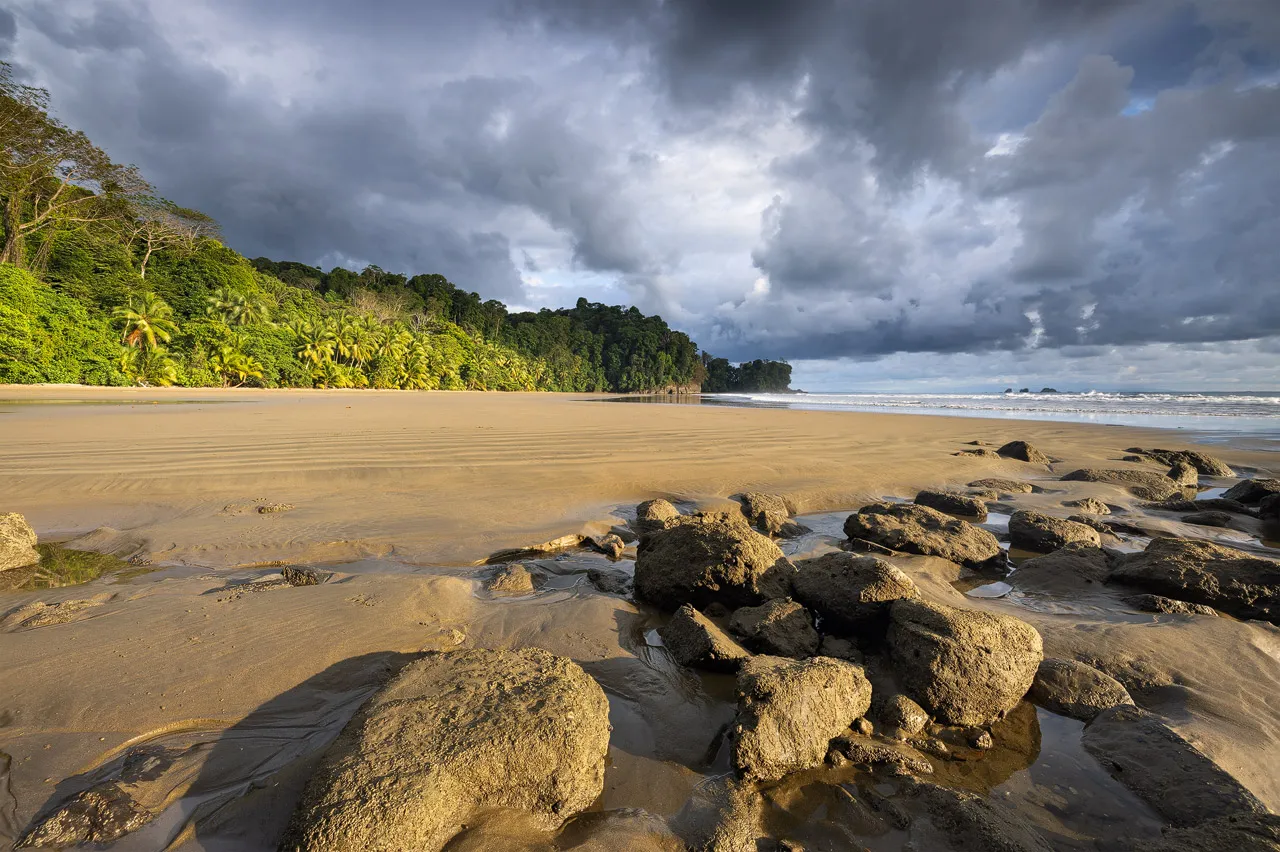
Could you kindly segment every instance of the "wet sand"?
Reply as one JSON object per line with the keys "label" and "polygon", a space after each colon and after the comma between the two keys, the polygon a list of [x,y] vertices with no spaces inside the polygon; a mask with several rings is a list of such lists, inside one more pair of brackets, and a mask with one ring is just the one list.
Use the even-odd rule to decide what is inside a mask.
{"label": "wet sand", "polygon": [[[182,758],[155,785],[162,818],[115,844],[120,849],[271,849],[320,750],[403,654],[434,648],[538,646],[576,659],[606,689],[614,728],[603,808],[638,807],[673,817],[701,781],[728,770],[718,732],[733,714],[731,679],[682,671],[651,640],[658,613],[587,585],[583,573],[605,557],[574,553],[541,561],[558,580],[531,598],[500,599],[482,593],[473,564],[494,551],[617,524],[638,500],[659,495],[711,507],[748,488],[784,493],[794,499],[816,532],[786,546],[795,555],[834,548],[844,514],[869,500],[994,475],[1043,481],[1048,490],[1004,502],[1066,513],[1060,502],[1087,494],[1135,508],[1137,501],[1109,485],[1056,482],[1055,472],[1018,462],[953,457],[969,441],[1027,439],[1057,459],[1056,474],[1082,466],[1116,466],[1125,446],[1185,446],[1167,431],[938,417],[609,404],[576,396],[351,392],[157,391],[41,388],[0,390],[0,429],[1,511],[22,511],[42,537],[151,563],[152,572],[49,591],[0,593],[0,616],[30,602],[88,601],[61,622],[0,632],[5,688],[0,704],[0,750],[12,757],[7,787],[0,782],[0,840],[23,830],[37,813],[110,771],[128,747],[147,742],[181,750]],[[1132,613],[1113,590],[1067,590],[1034,598],[966,598],[960,570],[938,559],[894,558],[931,600],[1008,612],[1035,624],[1051,656],[1091,655],[1146,687],[1134,697],[1161,714],[1274,808],[1280,808],[1280,630],[1254,622]],[[950,784],[992,795],[1067,848],[1117,829],[1154,835],[1160,821],[1081,751],[1078,723],[1027,707],[1010,718],[1005,751]],[[813,779],[795,778],[773,792],[770,820],[819,826],[833,805]],[[249,590],[236,584],[274,577],[278,560],[324,566],[337,574],[321,586]],[[1200,528],[1134,511],[1151,527],[1261,548],[1246,532]],[[1265,472],[1275,454],[1217,446],[1210,450],[1235,465]],[[268,504],[293,505],[291,511],[258,514]]]}

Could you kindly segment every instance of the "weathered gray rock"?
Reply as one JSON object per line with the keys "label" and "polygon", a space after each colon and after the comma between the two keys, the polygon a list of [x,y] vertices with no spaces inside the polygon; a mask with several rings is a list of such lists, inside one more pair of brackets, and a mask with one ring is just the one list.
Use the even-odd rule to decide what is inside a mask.
{"label": "weathered gray rock", "polygon": [[987,509],[985,503],[976,497],[955,492],[944,491],[924,490],[917,494],[914,502],[919,505],[926,506],[948,514],[974,518],[981,522],[987,518]]}
{"label": "weathered gray rock", "polygon": [[1268,812],[1264,805],[1235,779],[1161,721],[1156,715],[1132,706],[1121,705],[1101,712],[1084,730],[1083,745],[1115,778],[1143,799],[1158,813],[1176,827],[1195,826],[1223,816],[1264,814]]}
{"label": "weathered gray rock", "polygon": [[1111,510],[1109,506],[1102,501],[1092,497],[1087,497],[1064,502],[1064,506],[1078,509],[1082,512],[1090,514],[1103,515],[1111,514]]}
{"label": "weathered gray rock", "polygon": [[1200,604],[1189,603],[1158,595],[1148,594],[1137,594],[1123,597],[1121,601],[1139,611],[1165,614],[1217,616],[1217,612],[1211,607]]}
{"label": "weathered gray rock", "polygon": [[847,518],[843,530],[850,539],[862,539],[895,551],[938,557],[969,566],[980,566],[997,562],[1003,563],[1004,555],[995,536],[991,533],[964,521],[923,506],[901,503],[871,503]]}
{"label": "weathered gray rock", "polygon": [[1033,586],[1049,588],[1063,581],[1081,580],[1098,583],[1105,581],[1111,569],[1112,557],[1100,547],[1081,542],[1074,542],[1046,555],[1038,556],[1024,561],[1010,577],[1008,582],[1020,588]]}
{"label": "weathered gray rock", "polygon": [[29,566],[38,563],[41,557],[36,549],[37,537],[35,533],[22,515],[17,513],[0,514],[0,571]]}
{"label": "weathered gray rock", "polygon": [[750,653],[746,650],[708,618],[691,606],[686,605],[679,608],[668,622],[658,630],[664,645],[673,658],[681,665],[719,672],[735,671],[742,661],[750,657]]}
{"label": "weathered gray rock", "polygon": [[636,519],[634,526],[638,534],[642,534],[663,529],[673,521],[681,517],[676,507],[667,500],[659,498],[642,502],[636,507]]}
{"label": "weathered gray rock", "polygon": [[756,656],[742,663],[737,679],[738,713],[733,731],[732,758],[734,766],[744,778],[755,780],[775,780],[791,772],[822,765],[832,739],[844,732],[854,720],[866,713],[870,705],[871,686],[860,667],[844,661],[821,657],[800,661],[780,657]]}
{"label": "weathered gray rock", "polygon": [[518,563],[512,563],[497,567],[485,583],[485,588],[492,593],[507,596],[515,596],[531,594],[546,580],[539,570],[530,571],[525,565]]}
{"label": "weathered gray rock", "polygon": [[1027,694],[1043,656],[1041,636],[1033,627],[1011,616],[955,608],[918,601],[899,600],[892,604],[888,639],[891,658],[905,692],[944,724],[982,725],[1001,718]]}
{"label": "weathered gray rock", "polygon": [[527,812],[548,831],[592,804],[602,791],[609,736],[608,703],[602,690],[576,663],[532,647],[521,651],[469,650],[430,653],[410,664],[364,705],[331,746],[308,784],[279,849],[289,852],[356,852],[362,850],[440,851],[478,809],[498,807]]}
{"label": "weathered gray rock", "polygon": [[906,574],[885,560],[872,556],[859,556],[843,552],[834,552],[797,563],[793,586],[795,598],[818,614],[837,631],[881,634],[888,621],[889,604],[896,599],[920,597],[916,585]]}
{"label": "weathered gray rock", "polygon": [[595,588],[604,593],[618,595],[629,595],[633,588],[633,581],[631,575],[620,569],[612,568],[593,568],[587,570],[587,579]]}
{"label": "weathered gray rock", "polygon": [[1056,518],[1033,511],[1019,510],[1011,516],[1009,524],[1010,541],[1014,547],[1030,551],[1047,553],[1075,542],[1085,543],[1096,547],[1101,545],[1099,533],[1091,527],[1077,522]]}
{"label": "weathered gray rock", "polygon": [[638,547],[635,571],[635,588],[637,596],[663,609],[673,610],[687,602],[702,609],[716,601],[733,608],[755,605],[790,594],[794,567],[772,540],[751,529],[741,513],[704,513],[680,518],[669,527],[644,535]]}
{"label": "weathered gray rock", "polygon": [[1209,511],[1189,513],[1181,518],[1184,523],[1201,526],[1220,528],[1227,528],[1231,526],[1232,516],[1226,512]]}
{"label": "weathered gray rock", "polygon": [[1170,479],[1183,488],[1194,488],[1198,486],[1199,482],[1199,476],[1197,470],[1191,465],[1183,461],[1178,461],[1172,465],[1166,475]]}
{"label": "weathered gray rock", "polygon": [[1158,449],[1144,450],[1137,447],[1131,447],[1125,451],[1149,457],[1160,463],[1171,466],[1178,462],[1182,462],[1190,465],[1201,475],[1214,477],[1229,478],[1235,475],[1234,471],[1223,461],[1215,457],[1195,451]]}
{"label": "weathered gray rock", "polygon": [[793,508],[785,499],[777,495],[754,492],[748,492],[740,496],[743,512],[751,524],[767,535],[785,538],[792,538],[807,533],[809,529],[792,520]]}
{"label": "weathered gray rock", "polygon": [[1073,660],[1047,658],[1040,663],[1032,686],[1027,697],[1029,701],[1052,712],[1088,722],[1104,710],[1123,704],[1134,704],[1129,693],[1119,681],[1087,664]]}
{"label": "weathered gray rock", "polygon": [[1226,491],[1222,496],[1226,499],[1235,500],[1243,504],[1252,505],[1260,503],[1267,495],[1280,494],[1280,479],[1266,478],[1255,478],[1241,481]]}
{"label": "weathered gray rock", "polygon": [[812,656],[817,650],[820,640],[808,611],[800,604],[788,597],[768,601],[760,606],[740,608],[733,613],[729,627],[734,634],[741,638],[746,646],[760,653],[784,657],[801,658]]}
{"label": "weathered gray rock", "polygon": [[877,706],[876,715],[881,723],[909,734],[918,734],[929,722],[928,713],[917,703],[905,695],[897,693],[890,696],[882,702],[873,701]]}
{"label": "weathered gray rock", "polygon": [[995,490],[1002,493],[1014,494],[1023,493],[1032,493],[1035,487],[1030,484],[1022,481],[1002,478],[985,478],[968,483],[969,487]]}
{"label": "weathered gray rock", "polygon": [[1257,619],[1280,624],[1280,563],[1205,541],[1158,537],[1143,552],[1128,555],[1119,561],[1109,576],[1110,581],[1137,587],[1152,593],[1190,602],[1208,605],[1244,619]]}
{"label": "weathered gray rock", "polygon": [[1060,477],[1064,481],[1080,481],[1106,483],[1124,487],[1136,496],[1146,500],[1162,501],[1172,497],[1183,495],[1184,489],[1167,476],[1149,471],[1129,470],[1079,469]]}
{"label": "weathered gray rock", "polygon": [[1024,441],[1012,441],[1000,447],[996,452],[1001,456],[1031,463],[1048,465],[1051,461],[1048,456],[1030,444]]}

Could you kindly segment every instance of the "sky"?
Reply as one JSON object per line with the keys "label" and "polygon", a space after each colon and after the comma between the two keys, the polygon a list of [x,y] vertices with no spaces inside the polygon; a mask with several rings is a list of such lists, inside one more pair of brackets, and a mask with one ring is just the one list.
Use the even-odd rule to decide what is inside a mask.
{"label": "sky", "polygon": [[1007,385],[1089,389],[1280,389],[1280,1],[1266,0],[372,0],[0,0],[0,55],[52,95],[55,112],[121,161],[136,163],[165,197],[216,216],[230,245],[248,256],[410,273],[441,272],[460,286],[518,308],[565,307],[581,297],[658,313],[717,356],[790,360],[796,386],[811,390],[1003,390]]}

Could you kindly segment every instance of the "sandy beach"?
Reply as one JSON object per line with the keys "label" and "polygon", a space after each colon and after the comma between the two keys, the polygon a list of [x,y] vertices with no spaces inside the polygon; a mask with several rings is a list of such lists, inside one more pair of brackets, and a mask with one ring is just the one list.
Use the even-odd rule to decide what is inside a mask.
{"label": "sandy beach", "polygon": [[[1140,501],[1115,485],[1056,481],[1064,471],[1119,466],[1128,446],[1190,448],[1171,431],[1042,422],[604,402],[602,397],[518,394],[5,387],[0,390],[0,511],[22,513],[44,541],[117,555],[151,571],[57,590],[0,592],[0,618],[29,603],[86,602],[65,621],[0,631],[5,696],[0,702],[0,750],[9,756],[8,800],[0,783],[0,841],[15,838],[46,808],[94,782],[94,773],[140,743],[162,743],[183,755],[152,794],[159,818],[115,844],[116,849],[271,849],[318,755],[399,657],[426,649],[539,647],[575,659],[606,690],[613,730],[602,808],[640,807],[666,818],[681,812],[698,782],[721,771],[714,742],[733,712],[731,677],[694,678],[661,656],[644,637],[659,621],[656,611],[580,582],[594,554],[544,560],[555,581],[533,597],[501,601],[481,590],[476,565],[496,551],[623,524],[638,501],[661,496],[690,508],[725,508],[734,494],[755,489],[786,496],[814,528],[787,556],[830,551],[845,515],[869,501],[991,477],[1021,478],[1047,487],[1012,502],[1064,516],[1063,500],[1090,495],[1136,512]],[[1040,603],[966,597],[959,567],[934,557],[894,558],[930,601],[1018,615],[1042,633],[1046,655],[1095,660],[1273,809],[1280,807],[1280,631],[1265,622],[1124,613],[1105,591]],[[1035,725],[1035,748],[1011,755],[989,778],[959,778],[1071,847],[1124,826],[1156,834],[1161,821],[1079,749],[1081,724],[1029,711],[1006,725]],[[321,566],[335,577],[320,586],[245,592],[234,584],[269,575],[283,563]],[[1053,469],[1014,460],[955,456],[976,439],[998,445],[1018,438],[1049,453]],[[1260,548],[1257,531],[1190,527],[1169,516],[1150,515],[1147,529]],[[1275,476],[1275,454],[1225,446],[1209,450],[1249,475]],[[1072,784],[1080,800],[1065,808],[1048,805]]]}

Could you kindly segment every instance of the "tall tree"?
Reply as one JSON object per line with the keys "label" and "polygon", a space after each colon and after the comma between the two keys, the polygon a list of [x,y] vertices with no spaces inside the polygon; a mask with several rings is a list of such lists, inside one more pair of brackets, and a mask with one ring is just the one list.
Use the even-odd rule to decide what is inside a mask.
{"label": "tall tree", "polygon": [[139,259],[139,276],[145,279],[148,263],[155,252],[163,250],[192,252],[200,238],[219,236],[219,227],[214,219],[198,211],[181,207],[170,201],[150,194],[146,194],[127,200],[132,220],[126,228],[129,247],[136,246],[141,255]]}

